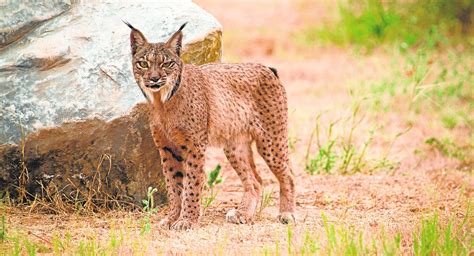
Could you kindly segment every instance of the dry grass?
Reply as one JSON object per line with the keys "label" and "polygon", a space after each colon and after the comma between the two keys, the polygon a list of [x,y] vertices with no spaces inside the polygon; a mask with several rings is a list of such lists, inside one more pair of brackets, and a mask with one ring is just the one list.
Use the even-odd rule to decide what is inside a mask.
{"label": "dry grass", "polygon": [[[18,249],[25,255],[30,250],[47,253],[68,254],[216,254],[220,255],[247,254],[358,254],[423,254],[422,248],[414,246],[423,238],[436,239],[436,251],[441,254],[448,254],[451,239],[454,248],[462,247],[467,249],[456,254],[473,254],[474,250],[472,233],[474,226],[472,213],[469,209],[474,188],[472,157],[474,142],[471,117],[461,114],[453,121],[446,118],[450,110],[472,111],[472,73],[449,73],[445,81],[463,78],[468,92],[462,92],[459,97],[446,97],[437,105],[432,103],[433,92],[423,88],[445,88],[427,86],[436,82],[437,70],[427,65],[428,76],[420,70],[425,66],[416,65],[417,70],[405,69],[411,65],[406,55],[384,51],[361,56],[350,51],[333,48],[304,47],[293,39],[294,32],[308,22],[317,23],[334,11],[334,4],[329,1],[280,1],[276,4],[269,1],[249,2],[204,0],[196,2],[220,19],[224,27],[224,57],[226,61],[260,62],[277,68],[287,89],[289,104],[291,158],[297,184],[297,226],[289,227],[279,224],[275,221],[278,211],[278,183],[258,156],[257,167],[261,171],[267,191],[265,203],[255,224],[238,226],[225,223],[225,212],[239,203],[242,189],[238,178],[220,150],[208,150],[206,169],[211,170],[218,164],[222,165],[223,183],[215,185],[217,194],[203,216],[200,228],[182,233],[158,229],[156,225],[167,209],[158,209],[158,213],[122,211],[84,214],[70,213],[43,214],[5,205],[1,206],[6,222],[7,241],[0,241],[0,254]],[[334,145],[334,166],[327,172],[307,173],[308,160],[316,159],[321,150],[332,141]],[[449,68],[460,60],[459,55],[449,58],[445,52],[431,53]],[[472,66],[473,52],[461,50],[461,54],[472,56],[462,61],[467,67]],[[410,72],[419,72],[422,78],[421,82],[412,84]],[[151,223],[151,229],[146,229],[147,223]]]}

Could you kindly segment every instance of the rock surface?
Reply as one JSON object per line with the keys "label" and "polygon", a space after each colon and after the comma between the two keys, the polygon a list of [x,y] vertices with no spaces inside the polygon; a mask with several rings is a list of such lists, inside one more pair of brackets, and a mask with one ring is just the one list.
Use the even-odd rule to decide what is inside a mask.
{"label": "rock surface", "polygon": [[[187,20],[188,24],[184,30],[184,52],[183,57],[187,62],[199,64],[220,60],[221,50],[220,25],[215,19],[190,1],[158,2],[153,4],[139,3],[127,3],[115,1],[110,3],[75,3],[71,5],[64,3],[45,9],[46,14],[42,15],[43,9],[32,11],[28,9],[16,12],[18,16],[10,17],[11,21],[26,19],[21,26],[3,22],[1,31],[16,29],[27,31],[36,26],[38,27],[26,35],[13,31],[4,35],[2,46],[9,42],[7,47],[0,50],[0,87],[2,98],[0,109],[0,143],[13,142],[18,143],[20,138],[19,121],[28,133],[44,127],[54,127],[66,121],[85,120],[96,117],[105,120],[109,120],[125,114],[143,98],[133,79],[130,62],[129,28],[121,22],[125,19],[142,31],[151,42],[164,41]],[[15,9],[19,8],[15,1],[10,1]],[[15,42],[10,42],[19,35],[24,35]],[[25,4],[24,7],[35,8],[32,4]],[[1,12],[9,12],[7,7]]]}
{"label": "rock surface", "polygon": [[[146,195],[147,186],[160,187],[160,161],[149,132],[146,117],[147,107],[132,108],[145,99],[133,80],[129,41],[130,30],[121,20],[126,20],[142,31],[151,42],[165,41],[182,23],[189,22],[184,31],[184,47],[183,58],[187,63],[201,64],[220,60],[222,48],[220,24],[209,14],[190,1],[159,1],[155,3],[142,3],[115,1],[98,3],[62,0],[51,4],[19,3],[12,1],[0,5],[0,16],[5,18],[0,23],[0,190],[14,191],[12,183],[18,177],[24,162],[33,185],[36,178],[47,183],[54,178],[44,178],[52,175],[70,185],[68,178],[81,185],[80,177],[86,179],[97,170],[97,164],[106,154],[111,160],[111,175],[108,179],[110,190],[106,193],[120,195],[124,198],[132,198],[137,202]],[[20,143],[25,136],[25,154],[21,155],[22,147],[15,145]],[[38,193],[38,186],[27,189],[29,193]]]}
{"label": "rock surface", "polygon": [[0,3],[0,17],[2,18],[0,21],[0,49],[19,39],[43,23],[67,11],[71,8],[71,1],[65,1],[35,2],[31,1],[8,1],[8,2]]}
{"label": "rock surface", "polygon": [[[47,128],[31,134],[19,145],[4,145],[0,147],[0,165],[2,169],[0,173],[0,188],[6,188],[11,198],[21,198],[23,192],[28,199],[37,194],[52,200],[59,195],[72,204],[76,200],[83,203],[89,199],[94,208],[105,206],[113,207],[125,202],[132,203],[138,203],[146,197],[147,187],[156,187],[160,193],[155,203],[159,204],[165,201],[160,159],[156,147],[150,137],[150,132],[147,120],[148,106],[144,103],[140,103],[129,114],[108,122],[97,119],[92,119],[87,121],[66,123],[56,128]],[[26,190],[21,191],[20,186]],[[23,173],[24,179],[20,177]]]}

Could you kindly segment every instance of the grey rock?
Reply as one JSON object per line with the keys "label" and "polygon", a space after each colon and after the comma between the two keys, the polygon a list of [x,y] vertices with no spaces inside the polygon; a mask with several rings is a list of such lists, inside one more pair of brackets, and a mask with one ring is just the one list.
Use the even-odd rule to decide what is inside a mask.
{"label": "grey rock", "polygon": [[[141,3],[118,1],[102,3],[70,3],[66,1],[32,11],[31,8],[39,8],[33,4],[18,4],[14,1],[2,11],[17,10],[14,14],[4,15],[13,22],[2,21],[0,31],[7,31],[11,28],[28,31],[37,26],[34,30],[27,34],[13,31],[2,36],[2,44],[10,44],[0,52],[0,143],[18,143],[20,138],[19,123],[23,126],[26,134],[44,127],[54,127],[67,121],[86,120],[93,118],[108,120],[124,115],[137,103],[144,100],[134,81],[130,64],[131,60],[128,36],[131,30],[121,22],[126,20],[142,31],[150,41],[164,41],[185,22],[189,22],[184,31],[184,57],[187,62],[200,64],[219,60],[221,53],[220,32],[221,26],[212,16],[190,1],[159,1],[152,3]],[[34,16],[18,26],[15,22],[31,15]],[[20,7],[28,9],[16,10]]]}
{"label": "grey rock", "polygon": [[[84,195],[99,189],[91,187],[99,171],[105,171],[107,175],[101,175],[97,181],[102,185],[103,196],[95,194],[95,198],[108,198],[113,195],[121,201],[129,199],[136,204],[145,196],[147,186],[160,188],[158,202],[163,202],[164,191],[159,156],[151,138],[146,117],[148,110],[144,104],[145,100],[133,78],[129,41],[130,30],[121,20],[126,20],[142,31],[151,42],[164,41],[185,22],[183,59],[188,63],[200,64],[220,61],[222,49],[221,26],[212,16],[190,1],[158,1],[151,3],[117,1],[101,2],[63,1],[48,3],[18,3],[23,1],[10,1],[1,4],[0,45],[0,190],[18,196],[44,194],[51,186],[61,193],[72,187]],[[106,170],[97,164],[104,161],[104,155],[110,168]],[[25,171],[30,174],[28,180],[21,180]],[[25,187],[20,189],[18,183]]]}
{"label": "grey rock", "polygon": [[0,2],[0,50],[11,43],[17,40],[36,28],[44,22],[49,20],[63,13],[71,8],[71,4],[70,1],[41,1],[36,2],[30,1],[9,1],[5,2]]}

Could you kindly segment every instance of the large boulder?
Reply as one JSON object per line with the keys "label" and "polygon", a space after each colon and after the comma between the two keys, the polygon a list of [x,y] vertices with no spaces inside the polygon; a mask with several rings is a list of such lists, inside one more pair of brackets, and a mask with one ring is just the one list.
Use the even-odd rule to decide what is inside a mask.
{"label": "large boulder", "polygon": [[126,20],[142,31],[153,42],[164,41],[185,22],[183,59],[188,63],[199,64],[220,61],[222,49],[221,38],[221,25],[209,14],[190,1],[158,1],[154,3],[139,3],[120,1],[101,3],[63,0],[45,4],[10,1],[0,7],[0,125],[0,191],[7,192],[14,198],[45,193],[53,185],[58,193],[72,195],[79,190],[85,195],[90,195],[91,189],[96,192],[98,184],[103,195],[93,195],[103,201],[111,195],[118,200],[137,203],[146,196],[146,188],[150,186],[160,188],[157,201],[163,201],[165,194],[161,178],[159,154],[153,145],[147,121],[147,109],[143,96],[133,80],[129,41],[130,30],[121,20]]}

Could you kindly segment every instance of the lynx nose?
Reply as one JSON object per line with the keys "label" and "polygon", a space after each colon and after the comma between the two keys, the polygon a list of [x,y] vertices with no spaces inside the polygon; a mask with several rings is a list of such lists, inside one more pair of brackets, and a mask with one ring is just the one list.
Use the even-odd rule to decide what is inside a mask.
{"label": "lynx nose", "polygon": [[151,77],[150,80],[151,82],[155,83],[159,81],[161,79],[158,77]]}

